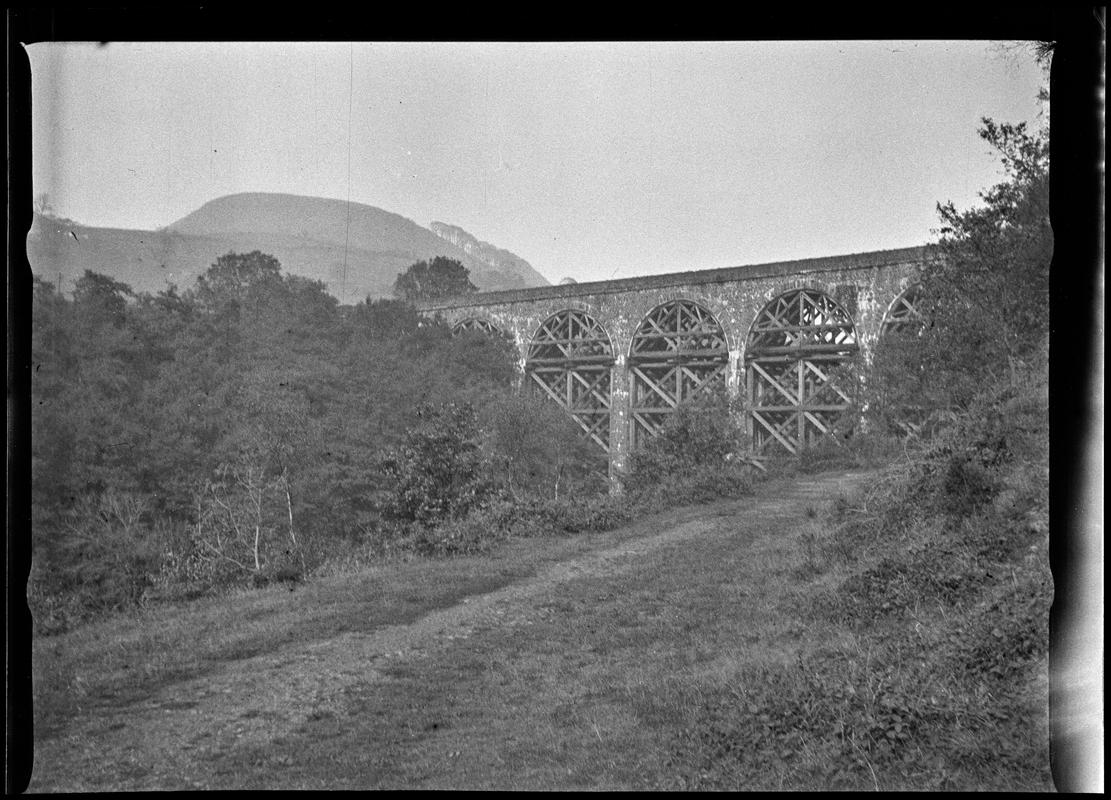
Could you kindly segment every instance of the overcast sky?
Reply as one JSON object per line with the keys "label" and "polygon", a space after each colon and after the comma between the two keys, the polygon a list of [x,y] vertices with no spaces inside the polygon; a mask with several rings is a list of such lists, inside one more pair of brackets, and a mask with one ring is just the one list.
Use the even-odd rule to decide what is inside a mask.
{"label": "overcast sky", "polygon": [[581,281],[912,246],[931,241],[939,200],[967,207],[1000,176],[998,160],[977,134],[980,117],[1036,123],[1038,88],[1048,81],[1028,51],[986,42],[387,44],[288,43],[38,44],[31,46],[35,194],[47,193],[57,213],[89,225],[148,229],[165,226],[217,196],[248,191],[282,192],[352,200],[397,212],[424,226],[433,220],[451,223],[525,258],[554,283],[567,275]]}

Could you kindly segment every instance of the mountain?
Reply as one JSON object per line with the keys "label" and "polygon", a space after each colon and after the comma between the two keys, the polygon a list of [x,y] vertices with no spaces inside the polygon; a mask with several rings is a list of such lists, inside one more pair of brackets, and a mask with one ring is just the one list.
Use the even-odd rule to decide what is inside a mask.
{"label": "mountain", "polygon": [[547,285],[547,281],[521,260],[522,267],[507,262],[498,269],[406,218],[372,206],[338,200],[293,195],[252,193],[232,195],[213,200],[163,229],[154,231],[90,227],[65,219],[37,216],[27,237],[28,257],[34,273],[71,291],[74,282],[87,268],[127,283],[136,291],[157,292],[172,283],[185,290],[223,254],[259,250],[277,257],[285,272],[325,282],[330,292],[347,304],[365,298],[390,296],[395,277],[413,263],[440,255],[458,260],[471,271],[471,279],[482,291]]}
{"label": "mountain", "polygon": [[547,285],[548,281],[533,268],[527,261],[513,253],[478,239],[464,229],[454,225],[433,221],[428,225],[431,231],[484,264],[492,271],[502,276],[501,281],[509,283],[518,276],[531,278],[536,282],[524,285]]}

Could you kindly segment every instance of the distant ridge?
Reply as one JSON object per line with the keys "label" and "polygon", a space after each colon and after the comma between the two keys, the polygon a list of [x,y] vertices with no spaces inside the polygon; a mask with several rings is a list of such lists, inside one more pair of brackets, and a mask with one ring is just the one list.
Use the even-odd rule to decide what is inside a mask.
{"label": "distant ridge", "polygon": [[539,282],[533,285],[548,285],[548,281],[541,275],[524,259],[507,250],[499,248],[487,242],[479,240],[461,227],[441,222],[434,221],[429,224],[429,228],[437,235],[461,249],[469,255],[483,263],[490,269],[505,275],[507,280],[512,280],[511,276],[530,276]]}
{"label": "distant ridge", "polygon": [[28,235],[28,256],[34,273],[51,282],[61,281],[64,290],[69,291],[86,268],[129,284],[137,291],[158,292],[172,283],[185,290],[222,254],[260,250],[278,258],[285,272],[324,282],[331,293],[345,303],[390,295],[396,275],[413,263],[440,255],[458,260],[470,270],[472,281],[483,291],[547,285],[547,281],[521,259],[527,270],[508,265],[498,270],[401,215],[360,203],[350,203],[350,235],[346,250],[347,269],[344,281],[344,262],[348,212],[347,201],[287,194],[241,193],[214,199],[164,228],[154,231],[88,227],[69,220],[37,216]]}

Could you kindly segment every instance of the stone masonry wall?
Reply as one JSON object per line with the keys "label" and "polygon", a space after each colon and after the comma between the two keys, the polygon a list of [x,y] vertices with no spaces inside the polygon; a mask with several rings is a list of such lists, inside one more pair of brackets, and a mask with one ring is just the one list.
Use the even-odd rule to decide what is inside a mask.
{"label": "stone masonry wall", "polygon": [[440,315],[452,325],[469,318],[484,319],[513,338],[519,350],[519,367],[523,372],[529,344],[542,321],[564,309],[579,309],[592,315],[608,332],[615,356],[611,385],[610,474],[614,481],[624,472],[629,454],[631,375],[626,363],[633,335],[644,317],[656,306],[679,299],[694,301],[712,312],[723,328],[729,348],[727,383],[731,392],[740,392],[746,341],[750,327],[766,303],[786,291],[803,288],[821,291],[835,299],[852,317],[864,361],[869,361],[886,313],[899,294],[914,283],[921,267],[932,257],[928,247],[835,257],[619,280],[490,293],[422,304],[423,313]]}

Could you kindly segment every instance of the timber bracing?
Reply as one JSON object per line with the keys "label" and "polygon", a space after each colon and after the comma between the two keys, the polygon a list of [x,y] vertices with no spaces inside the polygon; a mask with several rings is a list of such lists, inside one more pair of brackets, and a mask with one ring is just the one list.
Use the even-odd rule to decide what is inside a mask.
{"label": "timber bracing", "polygon": [[661,430],[668,417],[681,404],[725,386],[728,351],[723,330],[712,314],[700,305],[687,300],[678,300],[655,307],[643,320],[633,336],[628,361],[633,378],[633,392],[631,400],[632,443],[634,450]]}
{"label": "timber bracing", "polygon": [[749,334],[746,350],[746,394],[750,443],[754,453],[760,455],[783,451],[793,455],[831,433],[844,413],[851,407],[852,399],[841,385],[840,377],[855,360],[859,351],[853,320],[841,306],[822,292],[810,289],[797,289],[774,298],[759,313]]}
{"label": "timber bracing", "polygon": [[613,350],[609,337],[602,326],[586,312],[565,310],[553,315],[543,322],[531,341],[526,359],[525,370],[531,383],[566,410],[587,435],[604,450],[609,451],[611,369],[614,362]]}
{"label": "timber bracing", "polygon": [[480,294],[423,304],[424,313],[442,313],[456,330],[503,332],[517,342],[524,382],[563,408],[594,443],[608,452],[614,479],[625,470],[628,456],[661,430],[676,407],[725,387],[740,398],[751,451],[764,456],[790,456],[828,436],[852,428],[856,369],[871,354],[881,335],[922,325],[917,281],[935,256],[928,247],[799,261]]}

